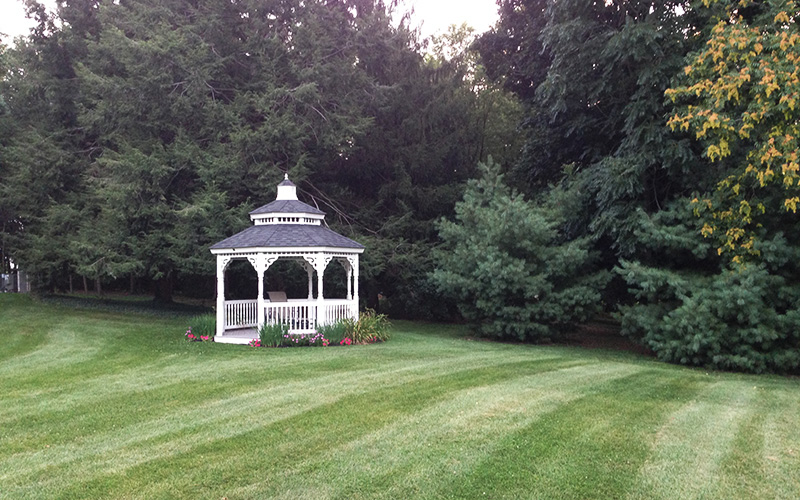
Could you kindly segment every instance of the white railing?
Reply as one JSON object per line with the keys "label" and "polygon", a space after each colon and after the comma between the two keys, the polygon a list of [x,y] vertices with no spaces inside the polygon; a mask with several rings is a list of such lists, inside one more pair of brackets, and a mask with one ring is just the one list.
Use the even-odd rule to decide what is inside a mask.
{"label": "white railing", "polygon": [[257,327],[257,300],[236,300],[225,302],[225,329],[252,328]]}
{"label": "white railing", "polygon": [[[268,324],[287,324],[290,331],[301,333],[309,333],[315,331],[317,325],[334,323],[345,318],[355,318],[357,314],[355,301],[344,299],[324,299],[321,304],[317,300],[297,299],[291,299],[286,302],[266,302],[265,307],[264,321]],[[225,302],[225,326],[226,330],[258,327],[257,306],[257,300],[236,300]]]}
{"label": "white railing", "polygon": [[340,300],[335,299],[331,300],[324,300],[321,308],[319,324],[331,324],[346,318],[354,317],[352,311],[354,311],[354,301],[343,299]]}
{"label": "white railing", "polygon": [[282,324],[287,325],[290,331],[313,331],[316,326],[315,316],[316,310],[309,301],[290,301],[286,302],[267,303],[265,307],[265,322],[268,324]]}

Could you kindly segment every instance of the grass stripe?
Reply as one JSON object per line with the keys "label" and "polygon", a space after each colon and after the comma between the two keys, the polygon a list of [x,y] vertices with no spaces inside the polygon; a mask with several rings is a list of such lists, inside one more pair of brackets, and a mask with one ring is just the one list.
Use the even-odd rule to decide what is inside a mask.
{"label": "grass stripe", "polygon": [[[146,469],[148,477],[157,482],[165,475],[164,481],[171,482],[174,474],[183,475],[198,454],[204,456],[207,464],[217,462],[240,468],[244,465],[227,456],[227,450],[236,449],[239,454],[250,457],[249,465],[261,476],[269,476],[283,472],[283,464],[296,464],[301,456],[326,450],[362,433],[385,425],[397,418],[399,414],[413,412],[455,388],[480,381],[485,383],[504,378],[521,370],[533,371],[550,368],[550,363],[527,363],[523,366],[519,363],[507,363],[487,368],[457,371],[442,377],[423,379],[403,384],[400,391],[397,386],[384,387],[375,383],[373,390],[363,391],[355,390],[323,405],[307,406],[304,411],[291,414],[266,425],[253,422],[249,431],[231,436],[215,436],[208,441],[194,439],[201,443],[198,447],[163,457],[158,457],[133,467],[134,474]],[[108,493],[96,488],[109,486],[108,478],[103,477],[79,486],[73,496],[78,497],[87,494],[102,496]],[[334,430],[319,424],[323,422],[347,422]],[[353,420],[354,416],[369,408],[369,420]],[[324,388],[309,391],[318,397],[330,393]],[[71,489],[64,493],[69,498]]]}
{"label": "grass stripe", "polygon": [[675,399],[689,397],[697,391],[696,381],[666,377],[659,371],[646,370],[631,376],[612,380],[584,392],[580,398],[560,406],[504,440],[493,453],[462,482],[456,493],[456,497],[471,498],[485,495],[492,498],[612,498],[628,488],[648,451],[647,442],[663,416],[664,404],[672,404]]}
{"label": "grass stripe", "polygon": [[638,486],[629,494],[628,498],[683,498],[687,499],[702,498],[730,498],[738,496],[742,492],[730,488],[722,479],[723,472],[721,468],[726,458],[733,452],[744,423],[751,417],[750,410],[754,394],[751,387],[741,383],[726,383],[712,382],[703,393],[674,412],[659,432],[651,457],[641,468]]}

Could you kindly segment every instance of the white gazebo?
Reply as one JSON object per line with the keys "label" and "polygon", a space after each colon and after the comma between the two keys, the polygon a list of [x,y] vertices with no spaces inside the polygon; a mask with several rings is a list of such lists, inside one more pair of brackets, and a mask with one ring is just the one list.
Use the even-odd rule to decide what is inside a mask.
{"label": "white gazebo", "polygon": [[[327,228],[324,224],[325,213],[297,199],[296,186],[287,177],[278,186],[276,200],[250,213],[253,226],[212,246],[211,251],[217,258],[216,342],[245,344],[257,336],[257,332],[263,324],[286,324],[292,333],[306,334],[315,332],[318,325],[333,323],[341,319],[358,317],[358,303],[359,256],[364,250],[364,246]],[[264,276],[268,268],[279,259],[291,259],[300,263],[308,275],[308,297],[303,299],[287,299],[284,291],[273,291],[265,298]],[[258,296],[251,300],[225,300],[225,271],[234,259],[248,260],[258,276]],[[343,299],[326,299],[323,290],[323,274],[331,261],[337,261],[345,268],[347,279],[347,296]],[[313,296],[313,281],[316,273],[317,295]]]}

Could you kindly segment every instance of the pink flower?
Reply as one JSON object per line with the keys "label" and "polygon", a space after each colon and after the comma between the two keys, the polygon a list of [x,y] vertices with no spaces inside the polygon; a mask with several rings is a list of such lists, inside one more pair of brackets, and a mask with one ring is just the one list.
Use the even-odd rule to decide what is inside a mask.
{"label": "pink flower", "polygon": [[201,340],[206,341],[208,341],[210,337],[208,336],[201,336]]}
{"label": "pink flower", "polygon": [[192,339],[192,340],[196,338],[192,333],[187,333],[187,337],[188,339]]}

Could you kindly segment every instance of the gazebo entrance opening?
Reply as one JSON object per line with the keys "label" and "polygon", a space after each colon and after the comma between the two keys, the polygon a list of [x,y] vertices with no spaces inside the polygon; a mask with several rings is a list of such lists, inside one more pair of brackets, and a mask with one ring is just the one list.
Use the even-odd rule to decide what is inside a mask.
{"label": "gazebo entrance opening", "polygon": [[[263,324],[285,324],[292,333],[313,334],[319,325],[334,323],[343,318],[358,318],[358,292],[359,256],[364,250],[363,246],[323,226],[324,212],[297,200],[295,185],[286,179],[278,187],[278,195],[275,201],[250,213],[253,226],[212,246],[210,251],[217,257],[217,330],[214,341],[232,343],[249,343]],[[241,272],[227,273],[231,262],[247,261],[255,274],[257,286],[256,298],[243,299],[226,297],[226,276],[239,280]]]}
{"label": "gazebo entrance opening", "polygon": [[230,300],[253,300],[257,297],[258,283],[257,276],[253,269],[252,265],[245,259],[232,259],[225,272],[225,280],[227,291],[226,298]]}
{"label": "gazebo entrance opening", "polygon": [[313,272],[310,280],[306,269],[302,262],[295,259],[284,258],[280,258],[270,266],[265,273],[265,289],[267,293],[272,292],[284,292],[288,299],[313,299],[316,295],[316,278]]}

